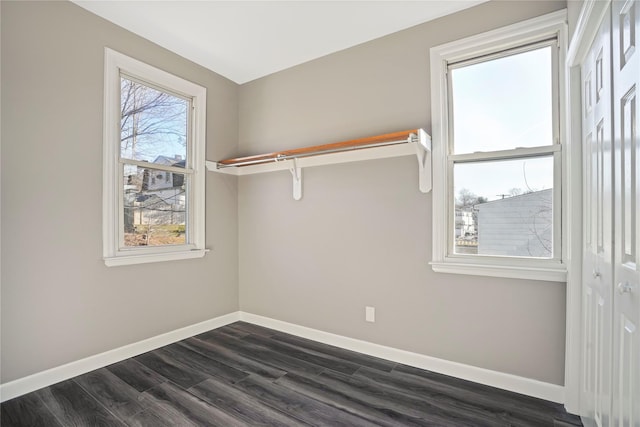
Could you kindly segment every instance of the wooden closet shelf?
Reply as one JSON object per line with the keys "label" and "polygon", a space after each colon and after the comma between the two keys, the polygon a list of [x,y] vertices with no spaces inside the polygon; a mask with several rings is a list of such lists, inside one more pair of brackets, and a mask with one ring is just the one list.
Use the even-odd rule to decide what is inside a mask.
{"label": "wooden closet shelf", "polygon": [[425,193],[431,191],[431,140],[428,134],[422,129],[409,130],[334,143],[287,150],[264,154],[226,159],[215,162],[211,161],[206,161],[207,169],[214,172],[235,175],[244,175],[286,170],[291,172],[293,179],[293,194],[295,200],[300,200],[302,196],[302,168],[375,159],[389,158],[413,155],[417,156],[419,171],[419,190]]}
{"label": "wooden closet shelf", "polygon": [[217,168],[232,167],[241,167],[264,163],[318,155],[383,146],[408,142],[412,136],[418,138],[418,129],[414,129],[357,139],[333,143],[300,148],[281,151],[258,155],[226,159],[217,162]]}

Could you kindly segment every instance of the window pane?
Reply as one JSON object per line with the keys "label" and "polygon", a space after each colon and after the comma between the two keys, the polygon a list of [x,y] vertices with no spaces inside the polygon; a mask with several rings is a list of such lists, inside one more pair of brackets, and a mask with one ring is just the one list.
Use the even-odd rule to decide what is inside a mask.
{"label": "window pane", "polygon": [[188,123],[189,102],[182,98],[144,85],[121,76],[121,158],[152,162],[167,165],[184,167],[187,153]]}
{"label": "window pane", "polygon": [[149,168],[142,168],[130,165],[124,165],[124,247],[173,245],[186,243],[186,188],[187,182],[184,174],[175,173]]}
{"label": "window pane", "polygon": [[511,149],[518,147],[528,147],[549,145],[553,143],[551,46],[452,69],[451,74],[451,99],[453,111],[453,122],[454,154]]}
{"label": "window pane", "polygon": [[454,225],[454,254],[465,254],[549,258],[553,257],[553,156],[511,160],[458,163],[454,165],[455,212]]}

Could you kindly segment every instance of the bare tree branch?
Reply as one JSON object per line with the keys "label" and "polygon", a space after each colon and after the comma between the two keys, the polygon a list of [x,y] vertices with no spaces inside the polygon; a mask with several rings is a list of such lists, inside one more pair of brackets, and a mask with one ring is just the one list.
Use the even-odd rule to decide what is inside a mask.
{"label": "bare tree branch", "polygon": [[158,152],[161,145],[168,142],[186,144],[187,101],[178,97],[124,78],[121,81],[121,149],[130,153],[132,158],[138,158],[143,155],[151,155]]}

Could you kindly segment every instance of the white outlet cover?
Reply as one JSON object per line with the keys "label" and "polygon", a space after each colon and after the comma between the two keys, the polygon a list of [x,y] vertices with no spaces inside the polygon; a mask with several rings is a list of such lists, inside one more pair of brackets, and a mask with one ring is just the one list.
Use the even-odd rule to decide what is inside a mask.
{"label": "white outlet cover", "polygon": [[368,322],[375,322],[375,307],[366,306],[365,309],[365,320]]}

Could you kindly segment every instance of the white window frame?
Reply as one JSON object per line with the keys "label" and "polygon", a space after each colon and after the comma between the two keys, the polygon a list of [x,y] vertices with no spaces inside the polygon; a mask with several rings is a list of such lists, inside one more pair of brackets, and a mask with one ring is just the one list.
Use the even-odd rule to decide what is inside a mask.
{"label": "white window frame", "polygon": [[[104,73],[103,183],[103,253],[104,261],[107,266],[114,266],[187,259],[203,257],[207,251],[205,247],[205,206],[206,88],[105,47]],[[120,159],[120,119],[121,75],[128,76],[147,84],[177,94],[191,101],[190,121],[189,125],[191,136],[187,153],[186,166],[191,175],[190,185],[187,189],[187,243],[182,245],[123,247],[121,236],[123,232],[123,163]]]}
{"label": "white window frame", "polygon": [[[431,72],[431,92],[433,167],[433,249],[431,265],[435,272],[554,281],[566,281],[566,226],[566,179],[565,172],[569,154],[564,148],[563,139],[567,132],[565,119],[566,113],[565,98],[566,72],[565,61],[567,37],[566,11],[562,10],[485,33],[434,47],[430,50]],[[527,148],[493,152],[489,155],[470,155],[464,154],[453,156],[450,149],[449,94],[447,70],[449,65],[551,39],[557,38],[558,51],[557,60],[552,63],[557,72],[557,85],[558,103],[554,121],[559,140],[547,148]],[[480,160],[494,158],[516,158],[528,154],[540,154],[547,151],[554,156],[554,212],[560,211],[558,215],[554,215],[554,255],[552,259],[455,254],[453,250],[453,159]]]}

